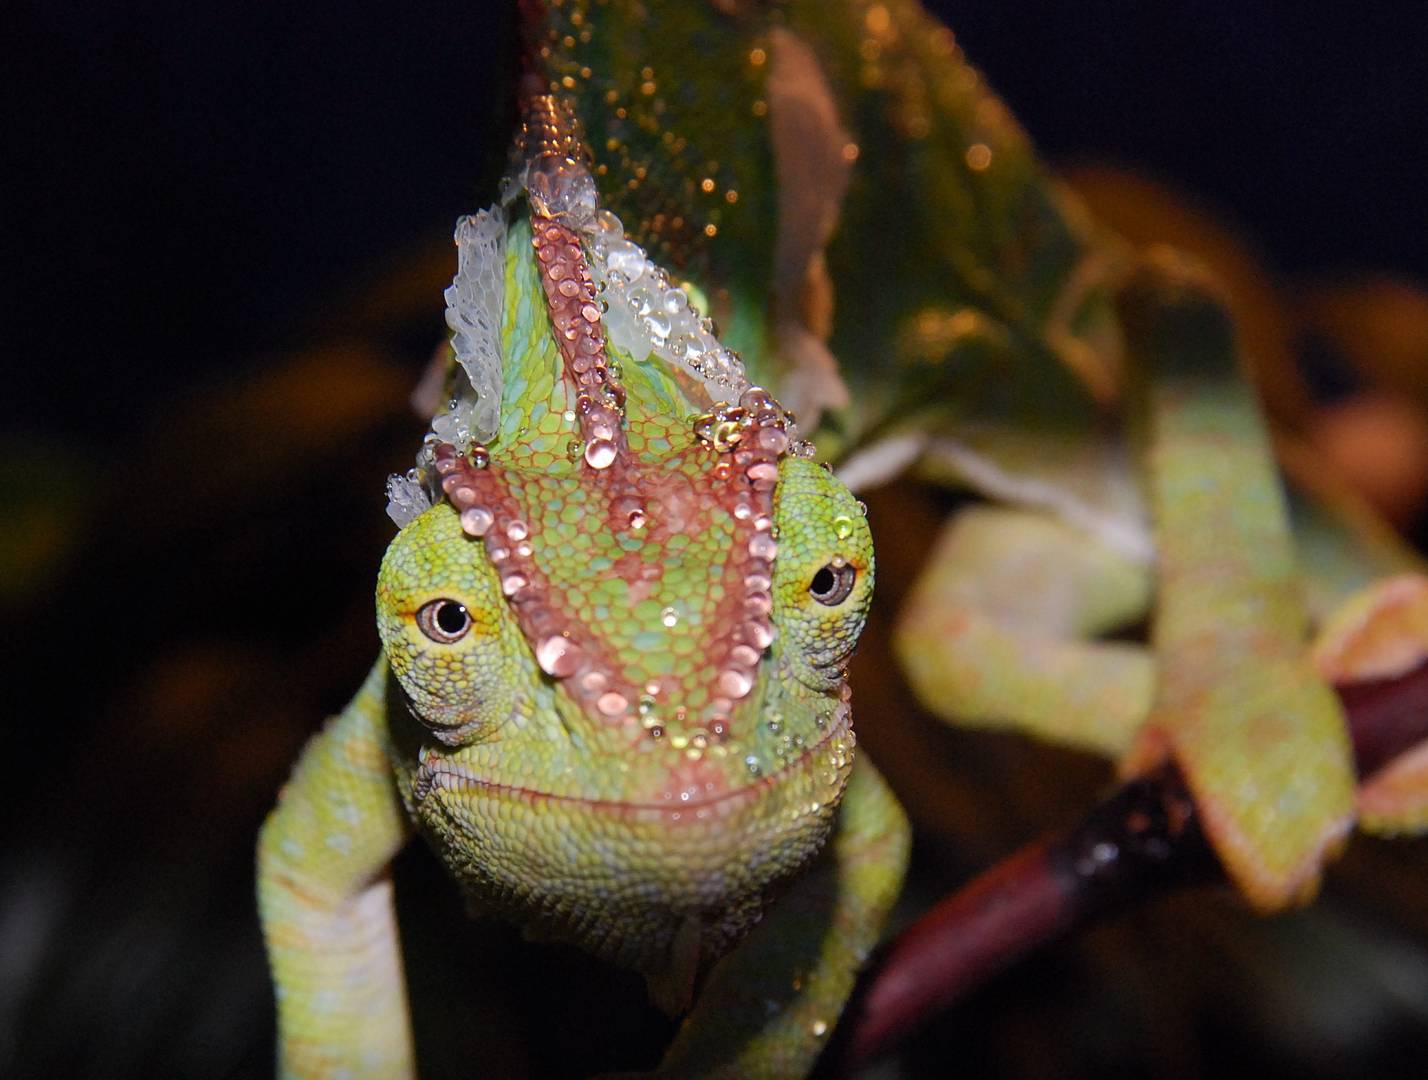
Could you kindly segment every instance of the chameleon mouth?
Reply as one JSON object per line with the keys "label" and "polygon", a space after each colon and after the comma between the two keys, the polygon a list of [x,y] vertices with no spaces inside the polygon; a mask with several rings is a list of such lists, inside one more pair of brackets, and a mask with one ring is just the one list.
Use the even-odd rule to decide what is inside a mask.
{"label": "chameleon mouth", "polygon": [[851,709],[844,703],[835,711],[833,719],[820,739],[806,747],[798,756],[775,770],[734,789],[703,798],[674,796],[662,800],[646,801],[589,798],[550,792],[501,783],[479,775],[460,763],[441,758],[434,750],[429,751],[419,765],[414,782],[414,793],[419,807],[439,791],[483,796],[532,804],[564,804],[615,817],[642,818],[656,817],[678,820],[686,816],[699,820],[727,817],[748,805],[760,793],[811,767],[817,759],[827,753],[835,740],[845,740],[846,752],[851,753],[855,740],[851,719]]}

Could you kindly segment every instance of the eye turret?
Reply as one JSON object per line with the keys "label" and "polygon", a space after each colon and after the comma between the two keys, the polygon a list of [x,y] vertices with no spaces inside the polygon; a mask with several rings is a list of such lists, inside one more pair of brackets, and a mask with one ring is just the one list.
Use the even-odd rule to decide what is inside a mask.
{"label": "eye turret", "polygon": [[511,623],[496,577],[485,558],[472,558],[472,545],[452,507],[442,502],[403,527],[388,549],[379,578],[377,597],[378,628],[388,662],[413,716],[445,744],[460,745],[486,737],[514,713],[518,670],[524,647]]}
{"label": "eye turret", "polygon": [[774,569],[775,620],[782,643],[781,652],[803,683],[825,692],[841,681],[841,670],[862,631],[871,597],[873,573],[872,540],[862,508],[841,482],[821,467],[802,459],[788,459],[781,465],[775,512],[779,553]]}

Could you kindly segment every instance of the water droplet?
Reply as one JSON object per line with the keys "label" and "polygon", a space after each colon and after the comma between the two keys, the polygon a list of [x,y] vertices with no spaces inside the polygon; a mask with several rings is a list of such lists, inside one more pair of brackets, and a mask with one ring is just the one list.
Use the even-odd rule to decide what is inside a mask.
{"label": "water droplet", "polygon": [[555,678],[564,678],[574,673],[579,664],[580,652],[568,639],[560,635],[552,635],[538,644],[536,651],[537,661],[542,670]]}
{"label": "water droplet", "polygon": [[617,449],[612,441],[600,439],[591,441],[584,451],[584,459],[591,468],[602,469],[609,467],[614,461],[617,455]]}
{"label": "water droplet", "polygon": [[851,536],[854,528],[854,524],[852,520],[844,515],[839,515],[833,522],[836,535],[840,540],[844,540]]}
{"label": "water droplet", "polygon": [[484,536],[494,522],[494,518],[490,511],[481,506],[473,506],[463,511],[460,516],[460,520],[463,531],[472,536],[479,537]]}
{"label": "water droplet", "polygon": [[789,438],[784,431],[776,427],[765,427],[760,430],[757,437],[757,444],[763,449],[776,456],[782,454],[789,447]]}
{"label": "water droplet", "polygon": [[768,533],[759,532],[748,543],[748,553],[756,558],[773,560],[777,554],[777,545]]}
{"label": "water droplet", "polygon": [[614,213],[607,209],[600,209],[595,216],[595,226],[607,240],[617,240],[623,237],[623,227],[621,221]]}
{"label": "water droplet", "polygon": [[721,673],[716,683],[719,692],[733,698],[740,698],[746,695],[752,688],[753,680],[750,672],[737,668],[728,668]]}
{"label": "water droplet", "polygon": [[527,168],[525,182],[532,204],[540,214],[562,219],[573,228],[582,228],[592,223],[598,203],[598,197],[593,176],[583,164],[572,159],[549,154],[536,158]]}
{"label": "water droplet", "polygon": [[637,287],[629,292],[627,298],[630,306],[635,313],[640,316],[646,316],[653,310],[654,296],[647,288]]}
{"label": "water droplet", "polygon": [[815,1037],[821,1037],[826,1034],[828,1027],[827,1023],[823,1019],[818,1019],[812,1022],[810,1030]]}
{"label": "water droplet", "polygon": [[597,701],[596,708],[602,714],[608,717],[615,717],[624,713],[628,707],[628,701],[623,695],[614,691],[609,691],[601,696]]}
{"label": "water droplet", "polygon": [[673,606],[668,606],[661,610],[660,616],[662,624],[667,628],[673,628],[679,623],[679,614]]}
{"label": "water droplet", "polygon": [[750,755],[743,760],[750,775],[756,777],[760,776],[762,772],[762,767],[757,757]]}
{"label": "water droplet", "polygon": [[633,282],[641,277],[647,269],[646,257],[639,247],[625,239],[611,244],[606,263],[612,273],[611,278],[613,284],[614,274],[618,273],[625,282]]}
{"label": "water droplet", "polygon": [[741,644],[734,647],[730,652],[730,660],[741,667],[752,667],[758,662],[759,652],[750,646]]}

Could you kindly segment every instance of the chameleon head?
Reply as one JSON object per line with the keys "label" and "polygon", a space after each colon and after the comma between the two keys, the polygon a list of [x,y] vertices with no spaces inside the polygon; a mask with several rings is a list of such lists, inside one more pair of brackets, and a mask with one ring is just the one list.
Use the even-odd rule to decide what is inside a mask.
{"label": "chameleon head", "polygon": [[[831,473],[796,453],[788,418],[766,392],[743,383],[721,403],[710,392],[720,370],[670,363],[669,331],[643,339],[606,325],[652,305],[644,296],[616,314],[634,277],[610,272],[611,261],[629,270],[628,241],[580,235],[538,209],[509,226],[500,277],[501,410],[485,442],[435,444],[427,465],[446,498],[406,523],[385,556],[378,588],[379,627],[390,668],[399,782],[411,814],[480,906],[501,911],[538,936],[567,940],[650,973],[668,965],[675,940],[696,926],[702,953],[719,954],[755,920],[770,887],[813,857],[825,841],[851,765],[853,738],[844,666],[862,628],[871,595],[874,556],[862,508]],[[645,264],[662,311],[688,308],[664,274]]]}

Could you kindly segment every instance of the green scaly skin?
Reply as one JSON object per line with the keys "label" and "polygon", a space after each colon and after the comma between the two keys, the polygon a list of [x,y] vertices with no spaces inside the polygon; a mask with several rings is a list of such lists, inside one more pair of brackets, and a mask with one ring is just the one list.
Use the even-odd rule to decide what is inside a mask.
{"label": "green scaly skin", "polygon": [[[504,355],[501,426],[489,443],[443,465],[453,503],[470,503],[464,480],[505,501],[483,544],[451,503],[441,501],[401,529],[383,560],[376,594],[383,653],[355,701],[310,744],[259,839],[260,903],[278,997],[281,1071],[287,1076],[410,1075],[414,1067],[386,865],[414,829],[429,842],[477,907],[517,922],[531,937],[568,942],[646,974],[656,1002],[683,1012],[703,971],[734,949],[672,1051],[670,1067],[683,1072],[781,1075],[810,1068],[895,897],[906,855],[906,823],[890,793],[854,748],[844,664],[860,633],[872,591],[873,549],[861,506],[825,468],[792,454],[778,460],[769,522],[735,512],[750,490],[736,452],[697,435],[691,420],[712,407],[702,388],[655,357],[630,357],[605,343],[623,390],[620,454],[611,467],[594,467],[582,454],[580,389],[564,360],[533,237],[551,225],[522,202],[508,230],[500,334]],[[767,612],[773,638],[731,677],[725,652],[748,602]],[[592,666],[567,671],[543,649],[538,617],[557,618]],[[751,554],[773,538],[771,582],[748,578]],[[776,888],[794,914],[771,919],[740,949]],[[830,597],[818,573],[832,566],[846,585]],[[826,846],[829,856],[790,887]]]}
{"label": "green scaly skin", "polygon": [[[1011,728],[1116,757],[1131,771],[1172,755],[1188,778],[1214,845],[1239,889],[1257,909],[1273,911],[1311,896],[1323,861],[1353,822],[1353,775],[1340,710],[1307,656],[1310,604],[1317,619],[1376,577],[1422,571],[1422,562],[1359,516],[1280,497],[1269,439],[1217,298],[1192,275],[1151,263],[1096,224],[1044,169],[1024,133],[942,28],[912,0],[792,0],[776,5],[647,5],[634,0],[568,0],[543,12],[548,71],[578,101],[612,206],[679,255],[702,226],[716,235],[687,251],[751,362],[802,390],[794,406],[825,409],[814,438],[854,486],[875,484],[904,466],[992,501],[954,518],[900,620],[896,652],[927,708],[956,723]],[[838,359],[836,375],[814,364],[786,323],[791,314]],[[819,218],[837,217],[816,257],[801,266],[795,256]],[[1152,647],[1103,636],[1151,620]],[[1393,820],[1407,828],[1420,818],[1410,801]],[[851,158],[846,186],[825,180]],[[1184,318],[1186,306],[1216,317]]]}
{"label": "green scaly skin", "polygon": [[[1218,848],[1245,895],[1267,910],[1304,897],[1349,817],[1350,769],[1337,708],[1302,659],[1304,615],[1262,425],[1221,324],[1179,314],[1216,305],[1172,272],[1115,310],[1136,258],[1055,187],[1011,116],[913,0],[793,0],[777,5],[565,0],[528,13],[551,92],[569,96],[586,129],[602,195],[649,248],[697,282],[757,382],[795,384],[824,411],[815,441],[866,481],[889,474],[856,459],[863,444],[901,448],[888,459],[1007,505],[977,507],[953,520],[901,623],[898,652],[924,701],[955,722],[1007,726],[1143,764],[1172,752],[1190,779]],[[785,738],[812,736],[837,694],[813,674],[856,633],[809,616],[805,575],[826,555],[828,521],[846,492],[800,460],[779,467],[776,641],[731,722],[724,756],[679,757],[671,725],[661,746],[619,738],[542,671],[494,576],[448,508],[439,506],[401,533],[384,564],[380,605],[386,655],[352,704],[311,745],[261,839],[261,900],[277,986],[286,1073],[410,1073],[411,1053],[385,866],[417,822],[483,906],[646,971],[661,1001],[682,1002],[697,968],[747,929],[766,883],[804,863],[831,828],[827,850],[710,975],[665,1064],[669,1071],[789,1075],[807,1071],[894,896],[906,850],[905,822],[880,779],[860,760],[840,805],[796,797],[809,771],[770,772]],[[513,253],[508,268],[504,425],[490,458],[526,484],[519,502],[542,558],[577,575],[581,626],[601,631],[620,669],[679,672],[691,696],[712,679],[682,622],[671,635],[649,621],[661,599],[707,603],[719,529],[682,529],[686,551],[647,536],[628,552],[581,470],[566,460],[560,373],[527,260]],[[707,405],[655,364],[615,355],[625,368],[628,440],[642,471],[691,468],[685,415]],[[1313,507],[1297,553],[1322,568],[1315,613],[1374,577],[1419,567],[1395,544]],[[827,214],[837,221],[803,266],[789,256],[783,179],[822,140],[858,162]],[[473,621],[461,640],[440,649],[413,628],[415,613],[442,597],[460,600]],[[736,792],[711,823],[648,809],[709,784]],[[790,312],[840,360],[835,385],[790,344]],[[1120,423],[1141,427],[1139,500],[1114,437]],[[1155,604],[1154,647],[1094,638],[1143,618]],[[1409,776],[1411,810],[1366,821],[1422,829],[1422,777]],[[736,870],[719,901],[689,878],[727,858]],[[631,599],[627,591],[632,560],[663,570],[656,591]],[[1183,378],[1185,358],[1206,362],[1202,378]],[[737,842],[736,816],[760,841]],[[867,556],[860,519],[850,549]]]}

